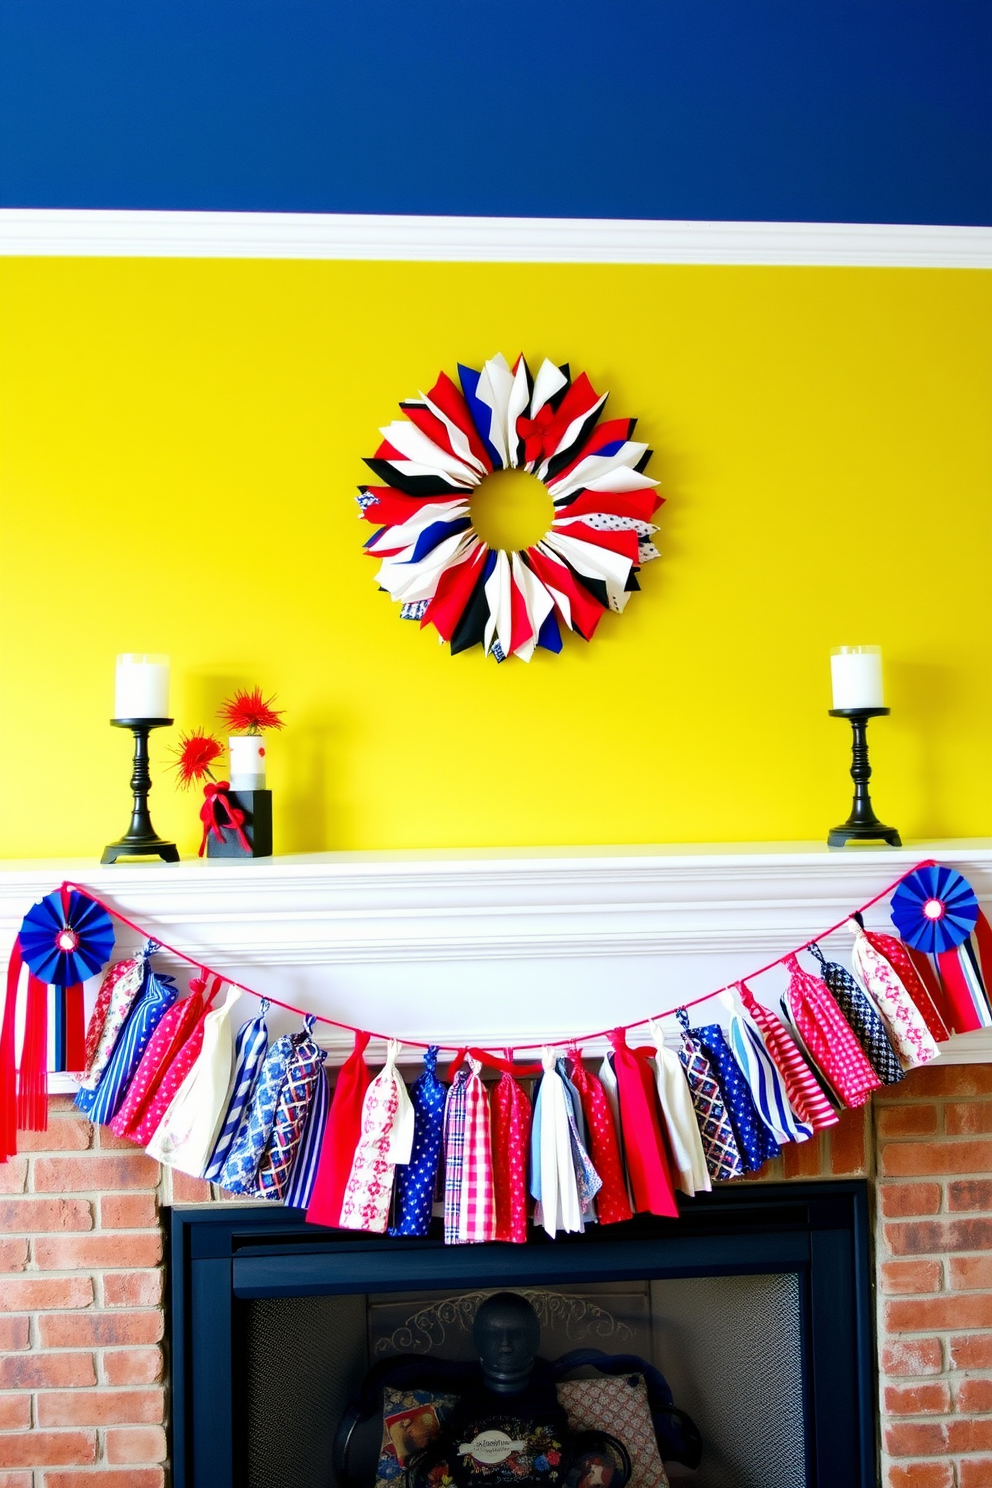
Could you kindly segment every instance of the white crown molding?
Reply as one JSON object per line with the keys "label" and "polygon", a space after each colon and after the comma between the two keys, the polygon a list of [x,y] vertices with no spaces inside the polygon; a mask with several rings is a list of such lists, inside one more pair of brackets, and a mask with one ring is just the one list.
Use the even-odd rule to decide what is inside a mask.
{"label": "white crown molding", "polygon": [[[992,842],[985,840],[834,853],[816,844],[715,845],[475,852],[343,853],[239,862],[194,860],[176,865],[31,862],[0,864],[0,949],[11,944],[27,906],[66,879],[78,881],[154,935],[259,991],[347,1024],[445,1043],[534,1044],[640,1019],[742,977],[839,921],[923,857],[937,858],[961,868],[992,913]],[[992,1031],[953,1040],[944,1057],[953,1062],[992,1062]],[[350,1036],[325,1026],[320,1036],[336,1061],[350,1049]],[[784,987],[780,972],[758,979],[753,989],[772,1005]],[[851,938],[844,929],[830,939],[830,955],[845,961]],[[272,1010],[270,1027],[294,1026],[289,1015]],[[886,925],[882,906],[869,912],[869,924]],[[129,948],[137,938],[123,931],[118,945]]]}
{"label": "white crown molding", "polygon": [[932,225],[537,218],[296,213],[0,208],[0,255],[39,256],[162,257],[507,262],[841,266],[992,269],[992,228]]}

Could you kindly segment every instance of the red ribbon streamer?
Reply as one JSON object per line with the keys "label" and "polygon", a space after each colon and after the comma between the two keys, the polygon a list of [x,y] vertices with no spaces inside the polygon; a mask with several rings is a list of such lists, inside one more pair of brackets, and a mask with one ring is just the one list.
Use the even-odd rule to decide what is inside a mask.
{"label": "red ribbon streamer", "polygon": [[[199,812],[200,819],[203,824],[203,833],[198,855],[203,858],[210,833],[220,842],[224,841],[224,829],[235,831],[240,845],[247,854],[252,850],[243,830],[245,814],[241,809],[233,806],[227,793],[231,789],[228,780],[208,783],[204,788],[205,801]],[[219,813],[224,813],[226,820],[219,820]]]}

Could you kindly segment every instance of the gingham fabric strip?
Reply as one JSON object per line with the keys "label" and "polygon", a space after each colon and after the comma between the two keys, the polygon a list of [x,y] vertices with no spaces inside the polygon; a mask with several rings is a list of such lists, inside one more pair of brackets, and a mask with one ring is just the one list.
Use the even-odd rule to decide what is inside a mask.
{"label": "gingham fabric strip", "polygon": [[488,1094],[480,1075],[481,1065],[476,1059],[469,1058],[470,1073],[466,1084],[463,1159],[459,1213],[458,1238],[460,1243],[482,1243],[493,1239],[495,1230],[495,1205],[493,1191],[490,1112]]}
{"label": "gingham fabric strip", "polygon": [[470,1072],[467,1066],[463,1066],[456,1074],[448,1092],[445,1108],[443,1136],[444,1146],[444,1238],[446,1244],[459,1244],[459,1229],[461,1210],[461,1197],[465,1136],[465,1106],[466,1088]]}
{"label": "gingham fabric strip", "polygon": [[204,1176],[210,1181],[217,1183],[239,1127],[245,1107],[250,1102],[258,1075],[268,1047],[268,1034],[265,1017],[270,1004],[267,999],[263,999],[256,1017],[243,1023],[237,1034],[234,1056],[234,1074],[230,1096],[222,1125]]}

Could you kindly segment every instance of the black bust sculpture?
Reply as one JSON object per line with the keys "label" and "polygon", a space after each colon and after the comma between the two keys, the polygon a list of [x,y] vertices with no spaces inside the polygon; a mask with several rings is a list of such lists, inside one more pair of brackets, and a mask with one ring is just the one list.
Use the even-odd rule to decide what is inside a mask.
{"label": "black bust sculpture", "polygon": [[479,1306],[473,1328],[473,1340],[479,1356],[485,1388],[499,1394],[515,1393],[527,1388],[533,1374],[540,1338],[540,1324],[532,1305],[520,1294],[505,1291],[492,1295]]}

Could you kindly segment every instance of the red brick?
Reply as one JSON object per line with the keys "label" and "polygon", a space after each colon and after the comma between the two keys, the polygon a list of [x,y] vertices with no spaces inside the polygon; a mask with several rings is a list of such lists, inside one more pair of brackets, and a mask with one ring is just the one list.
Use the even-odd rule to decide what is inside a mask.
{"label": "red brick", "polygon": [[992,1210],[992,1180],[969,1179],[951,1181],[947,1185],[948,1210],[957,1211]]}
{"label": "red brick", "polygon": [[0,1357],[0,1388],[38,1389],[48,1387],[60,1388],[94,1386],[97,1382],[93,1354],[81,1352],[29,1352]]}
{"label": "red brick", "polygon": [[163,1316],[157,1309],[140,1312],[94,1312],[61,1315],[57,1314],[41,1316],[38,1323],[42,1345],[51,1348],[86,1348],[158,1343],[163,1335]]}
{"label": "red brick", "polygon": [[962,1460],[958,1465],[959,1476],[958,1480],[959,1488],[992,1488],[992,1458],[973,1458]]}
{"label": "red brick", "polygon": [[957,1337],[950,1340],[950,1368],[957,1370],[968,1369],[992,1368],[992,1334],[977,1334]]}
{"label": "red brick", "polygon": [[954,1488],[954,1470],[951,1463],[930,1461],[905,1464],[894,1464],[890,1466],[887,1481],[890,1488]]}
{"label": "red brick", "polygon": [[952,1097],[967,1098],[992,1094],[992,1065],[975,1064],[971,1065],[939,1065],[915,1069],[893,1090],[897,1097],[925,1098],[930,1097]]}
{"label": "red brick", "polygon": [[141,1150],[140,1145],[129,1138],[118,1137],[108,1126],[100,1125],[95,1129],[96,1135],[95,1146],[104,1151],[116,1151],[135,1152]]}
{"label": "red brick", "polygon": [[5,1393],[0,1396],[0,1430],[28,1430],[31,1425],[31,1396],[27,1393]]}
{"label": "red brick", "polygon": [[992,1447],[992,1419],[959,1419],[950,1421],[947,1426],[948,1447],[951,1452],[989,1451]]}
{"label": "red brick", "polygon": [[110,1385],[133,1385],[158,1383],[163,1375],[163,1360],[161,1348],[148,1347],[105,1351],[102,1356],[102,1368],[105,1382]]}
{"label": "red brick", "polygon": [[33,1474],[29,1471],[0,1472],[0,1488],[32,1488],[33,1482]]}
{"label": "red brick", "polygon": [[889,1294],[908,1294],[933,1293],[941,1291],[943,1274],[941,1261],[915,1261],[891,1261],[883,1263],[880,1268],[881,1284],[882,1291]]}
{"label": "red brick", "polygon": [[799,1144],[790,1143],[782,1148],[782,1157],[785,1176],[788,1179],[820,1177],[822,1171],[821,1142],[818,1136],[814,1135],[810,1140]]}
{"label": "red brick", "polygon": [[951,1409],[949,1384],[942,1380],[907,1386],[886,1386],[884,1393],[884,1405],[887,1412],[894,1415],[945,1414]]}
{"label": "red brick", "polygon": [[954,1290],[976,1290],[992,1288],[992,1254],[981,1256],[951,1256],[949,1262],[950,1287]]}
{"label": "red brick", "polygon": [[154,1193],[135,1192],[122,1194],[105,1194],[100,1197],[100,1223],[103,1230],[152,1228],[158,1223],[158,1209],[157,1198]]}
{"label": "red brick", "polygon": [[[106,1468],[83,1472],[66,1471],[44,1472],[44,1488],[164,1488],[164,1470],[159,1467],[132,1468],[121,1470]],[[25,1488],[32,1488],[29,1483]]]}
{"label": "red brick", "polygon": [[107,1429],[105,1441],[106,1458],[108,1462],[118,1464],[129,1463],[144,1464],[164,1461],[167,1454],[165,1432],[159,1425],[130,1429]]}
{"label": "red brick", "polygon": [[72,1118],[67,1117],[49,1121],[47,1132],[18,1132],[18,1148],[21,1153],[48,1153],[85,1151],[90,1148],[94,1129],[90,1122],[80,1117]]}
{"label": "red brick", "polygon": [[[69,1193],[96,1190],[111,1191],[157,1187],[159,1175],[159,1164],[141,1151],[111,1155],[88,1154],[75,1157],[40,1157],[35,1160],[34,1187],[36,1192]],[[954,1171],[970,1171],[966,1165]]]}
{"label": "red brick", "polygon": [[890,1138],[933,1134],[938,1130],[937,1107],[931,1104],[906,1104],[908,1105],[881,1106],[877,1114],[877,1130],[880,1137]]}
{"label": "red brick", "polygon": [[205,1203],[211,1200],[211,1185],[201,1178],[191,1176],[173,1168],[172,1173],[172,1194],[173,1202],[180,1204]]}
{"label": "red brick", "polygon": [[958,1413],[979,1414],[992,1412],[992,1379],[984,1378],[970,1378],[960,1382],[955,1393],[955,1405]]}
{"label": "red brick", "polygon": [[920,1177],[938,1174],[988,1173],[992,1165],[992,1141],[976,1140],[932,1143],[886,1143],[881,1150],[882,1168],[885,1173],[892,1176]]}
{"label": "red brick", "polygon": [[28,1167],[27,1157],[11,1157],[6,1163],[0,1164],[0,1194],[16,1194],[25,1192]]}
{"label": "red brick", "polygon": [[888,1424],[885,1429],[885,1449],[894,1457],[907,1457],[934,1456],[947,1452],[947,1426],[938,1423],[902,1421],[897,1424]]}
{"label": "red brick", "polygon": [[885,1217],[896,1218],[936,1214],[940,1209],[941,1195],[940,1185],[936,1183],[890,1183],[878,1185],[878,1193],[882,1212]]}
{"label": "red brick", "polygon": [[982,1250],[992,1249],[992,1218],[972,1218],[953,1220],[924,1220],[884,1226],[885,1240],[894,1255],[909,1255]]}
{"label": "red brick", "polygon": [[161,1305],[163,1280],[161,1271],[128,1271],[117,1273],[107,1273],[103,1279],[103,1304],[108,1307],[140,1307]]}
{"label": "red brick", "polygon": [[127,1390],[103,1390],[40,1392],[37,1397],[38,1424],[43,1427],[126,1425],[140,1423],[160,1424],[164,1418],[164,1393],[161,1389]]}
{"label": "red brick", "polygon": [[893,1301],[884,1304],[887,1329],[892,1333],[945,1331],[992,1327],[992,1295],[976,1294],[960,1295]]}
{"label": "red brick", "polygon": [[0,1272],[24,1271],[28,1256],[28,1243],[26,1239],[2,1239],[0,1243]]}
{"label": "red brick", "polygon": [[29,1347],[30,1329],[30,1320],[26,1317],[0,1316],[0,1351],[8,1351],[23,1350]]}
{"label": "red brick", "polygon": [[34,1244],[34,1258],[39,1270],[64,1270],[154,1266],[161,1260],[162,1242],[160,1232],[145,1233],[99,1233],[83,1236],[66,1236],[38,1238]]}
{"label": "red brick", "polygon": [[52,1432],[36,1431],[0,1436],[0,1466],[13,1467],[33,1467],[39,1465],[79,1465],[96,1462],[96,1431],[83,1430]]}
{"label": "red brick", "polygon": [[88,1307],[93,1302],[93,1283],[90,1277],[74,1276],[72,1277],[39,1279],[29,1278],[7,1279],[0,1288],[0,1310],[11,1312]]}
{"label": "red brick", "polygon": [[992,1101],[970,1101],[962,1103],[948,1103],[944,1108],[945,1131],[948,1136],[966,1136],[983,1134],[992,1131]]}
{"label": "red brick", "polygon": [[942,1346],[940,1340],[932,1338],[915,1340],[895,1340],[884,1344],[881,1361],[883,1372],[891,1376],[916,1377],[939,1374],[943,1367]]}
{"label": "red brick", "polygon": [[828,1136],[830,1173],[835,1176],[861,1175],[866,1171],[866,1146],[865,1141],[866,1109],[857,1109],[842,1113],[839,1124],[830,1129]]}
{"label": "red brick", "polygon": [[23,1197],[0,1199],[0,1232],[35,1234],[47,1232],[88,1231],[93,1228],[92,1207],[89,1201],[81,1199],[68,1199]]}

